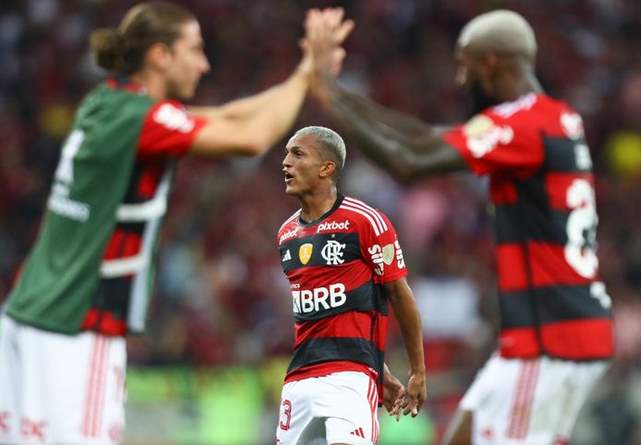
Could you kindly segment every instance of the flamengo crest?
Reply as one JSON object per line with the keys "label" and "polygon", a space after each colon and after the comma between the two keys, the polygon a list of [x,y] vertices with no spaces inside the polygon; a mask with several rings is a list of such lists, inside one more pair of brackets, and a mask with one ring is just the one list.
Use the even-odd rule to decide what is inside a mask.
{"label": "flamengo crest", "polygon": [[346,245],[334,240],[328,240],[321,252],[321,254],[327,265],[336,265],[344,263],[343,255],[343,251]]}

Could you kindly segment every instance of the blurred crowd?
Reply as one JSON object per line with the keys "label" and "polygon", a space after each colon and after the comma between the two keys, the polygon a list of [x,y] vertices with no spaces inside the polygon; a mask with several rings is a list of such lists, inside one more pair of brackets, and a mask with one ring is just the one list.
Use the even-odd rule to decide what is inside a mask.
{"label": "blurred crowd", "polygon": [[[538,75],[549,94],[569,101],[583,116],[596,170],[601,273],[614,302],[618,358],[586,411],[575,440],[577,444],[641,444],[641,230],[635,228],[641,216],[641,65],[641,3],[637,0],[366,0],[340,1],[248,0],[182,0],[199,17],[212,70],[202,81],[195,103],[216,104],[257,91],[285,78],[299,60],[303,18],[306,8],[341,4],[357,25],[346,46],[348,55],[340,82],[388,106],[416,114],[430,122],[452,123],[462,119],[462,100],[453,83],[453,47],[459,30],[475,13],[504,6],[524,14],[534,27],[539,44]],[[160,265],[148,334],[130,339],[130,364],[144,366],[187,364],[196,367],[239,365],[261,366],[289,355],[292,341],[291,302],[275,246],[275,234],[281,223],[297,208],[296,200],[285,195],[281,166],[284,142],[262,159],[222,162],[187,159],[180,166],[160,246]],[[485,182],[468,174],[426,180],[410,187],[401,186],[363,159],[348,140],[347,168],[341,185],[343,192],[364,200],[388,213],[395,224],[410,268],[410,279],[422,313],[430,383],[427,410],[440,432],[474,373],[494,347],[497,322],[491,217]],[[0,7],[0,264],[0,302],[7,295],[16,272],[36,236],[51,177],[77,102],[106,75],[96,67],[86,45],[89,32],[98,27],[116,25],[132,1],[120,0],[2,0]],[[397,330],[393,326],[389,361],[398,374],[404,377],[406,364]],[[308,102],[296,125],[333,125],[312,102]]]}

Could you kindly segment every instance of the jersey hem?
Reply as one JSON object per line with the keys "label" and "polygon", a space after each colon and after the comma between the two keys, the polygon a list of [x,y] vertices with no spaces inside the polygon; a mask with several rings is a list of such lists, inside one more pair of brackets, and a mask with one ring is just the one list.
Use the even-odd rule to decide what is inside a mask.
{"label": "jersey hem", "polygon": [[29,326],[34,328],[56,333],[67,335],[75,335],[81,332],[80,329],[62,329],[54,325],[33,320],[28,317],[24,317],[13,312],[10,307],[5,312],[8,316],[18,323]]}
{"label": "jersey hem", "polygon": [[376,381],[378,373],[367,365],[358,362],[344,361],[329,361],[311,365],[295,370],[285,376],[284,383],[302,380],[309,378],[320,377],[339,372],[361,372],[367,375]]}

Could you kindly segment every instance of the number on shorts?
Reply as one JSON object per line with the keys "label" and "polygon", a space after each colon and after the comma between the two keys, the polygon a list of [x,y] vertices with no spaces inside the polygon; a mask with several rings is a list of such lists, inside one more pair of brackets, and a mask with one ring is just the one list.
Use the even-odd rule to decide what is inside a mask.
{"label": "number on shorts", "polygon": [[289,429],[291,420],[291,412],[292,406],[289,400],[286,399],[282,401],[281,413],[279,425],[280,428],[285,431]]}
{"label": "number on shorts", "polygon": [[566,232],[568,240],[564,250],[564,255],[567,262],[580,276],[587,278],[595,278],[598,266],[598,260],[595,252],[596,234],[598,219],[596,212],[595,197],[592,185],[586,179],[575,179],[567,190],[566,203],[571,210],[567,220]]}

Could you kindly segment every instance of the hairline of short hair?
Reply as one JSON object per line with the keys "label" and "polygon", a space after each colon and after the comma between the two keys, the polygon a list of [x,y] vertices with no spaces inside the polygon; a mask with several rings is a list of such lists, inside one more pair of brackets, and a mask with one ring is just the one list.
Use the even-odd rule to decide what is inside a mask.
{"label": "hairline of short hair", "polygon": [[318,126],[308,126],[297,130],[293,137],[308,135],[312,135],[316,137],[323,149],[331,154],[338,162],[337,167],[337,171],[341,171],[345,165],[346,153],[346,146],[342,137],[335,131],[326,127]]}

